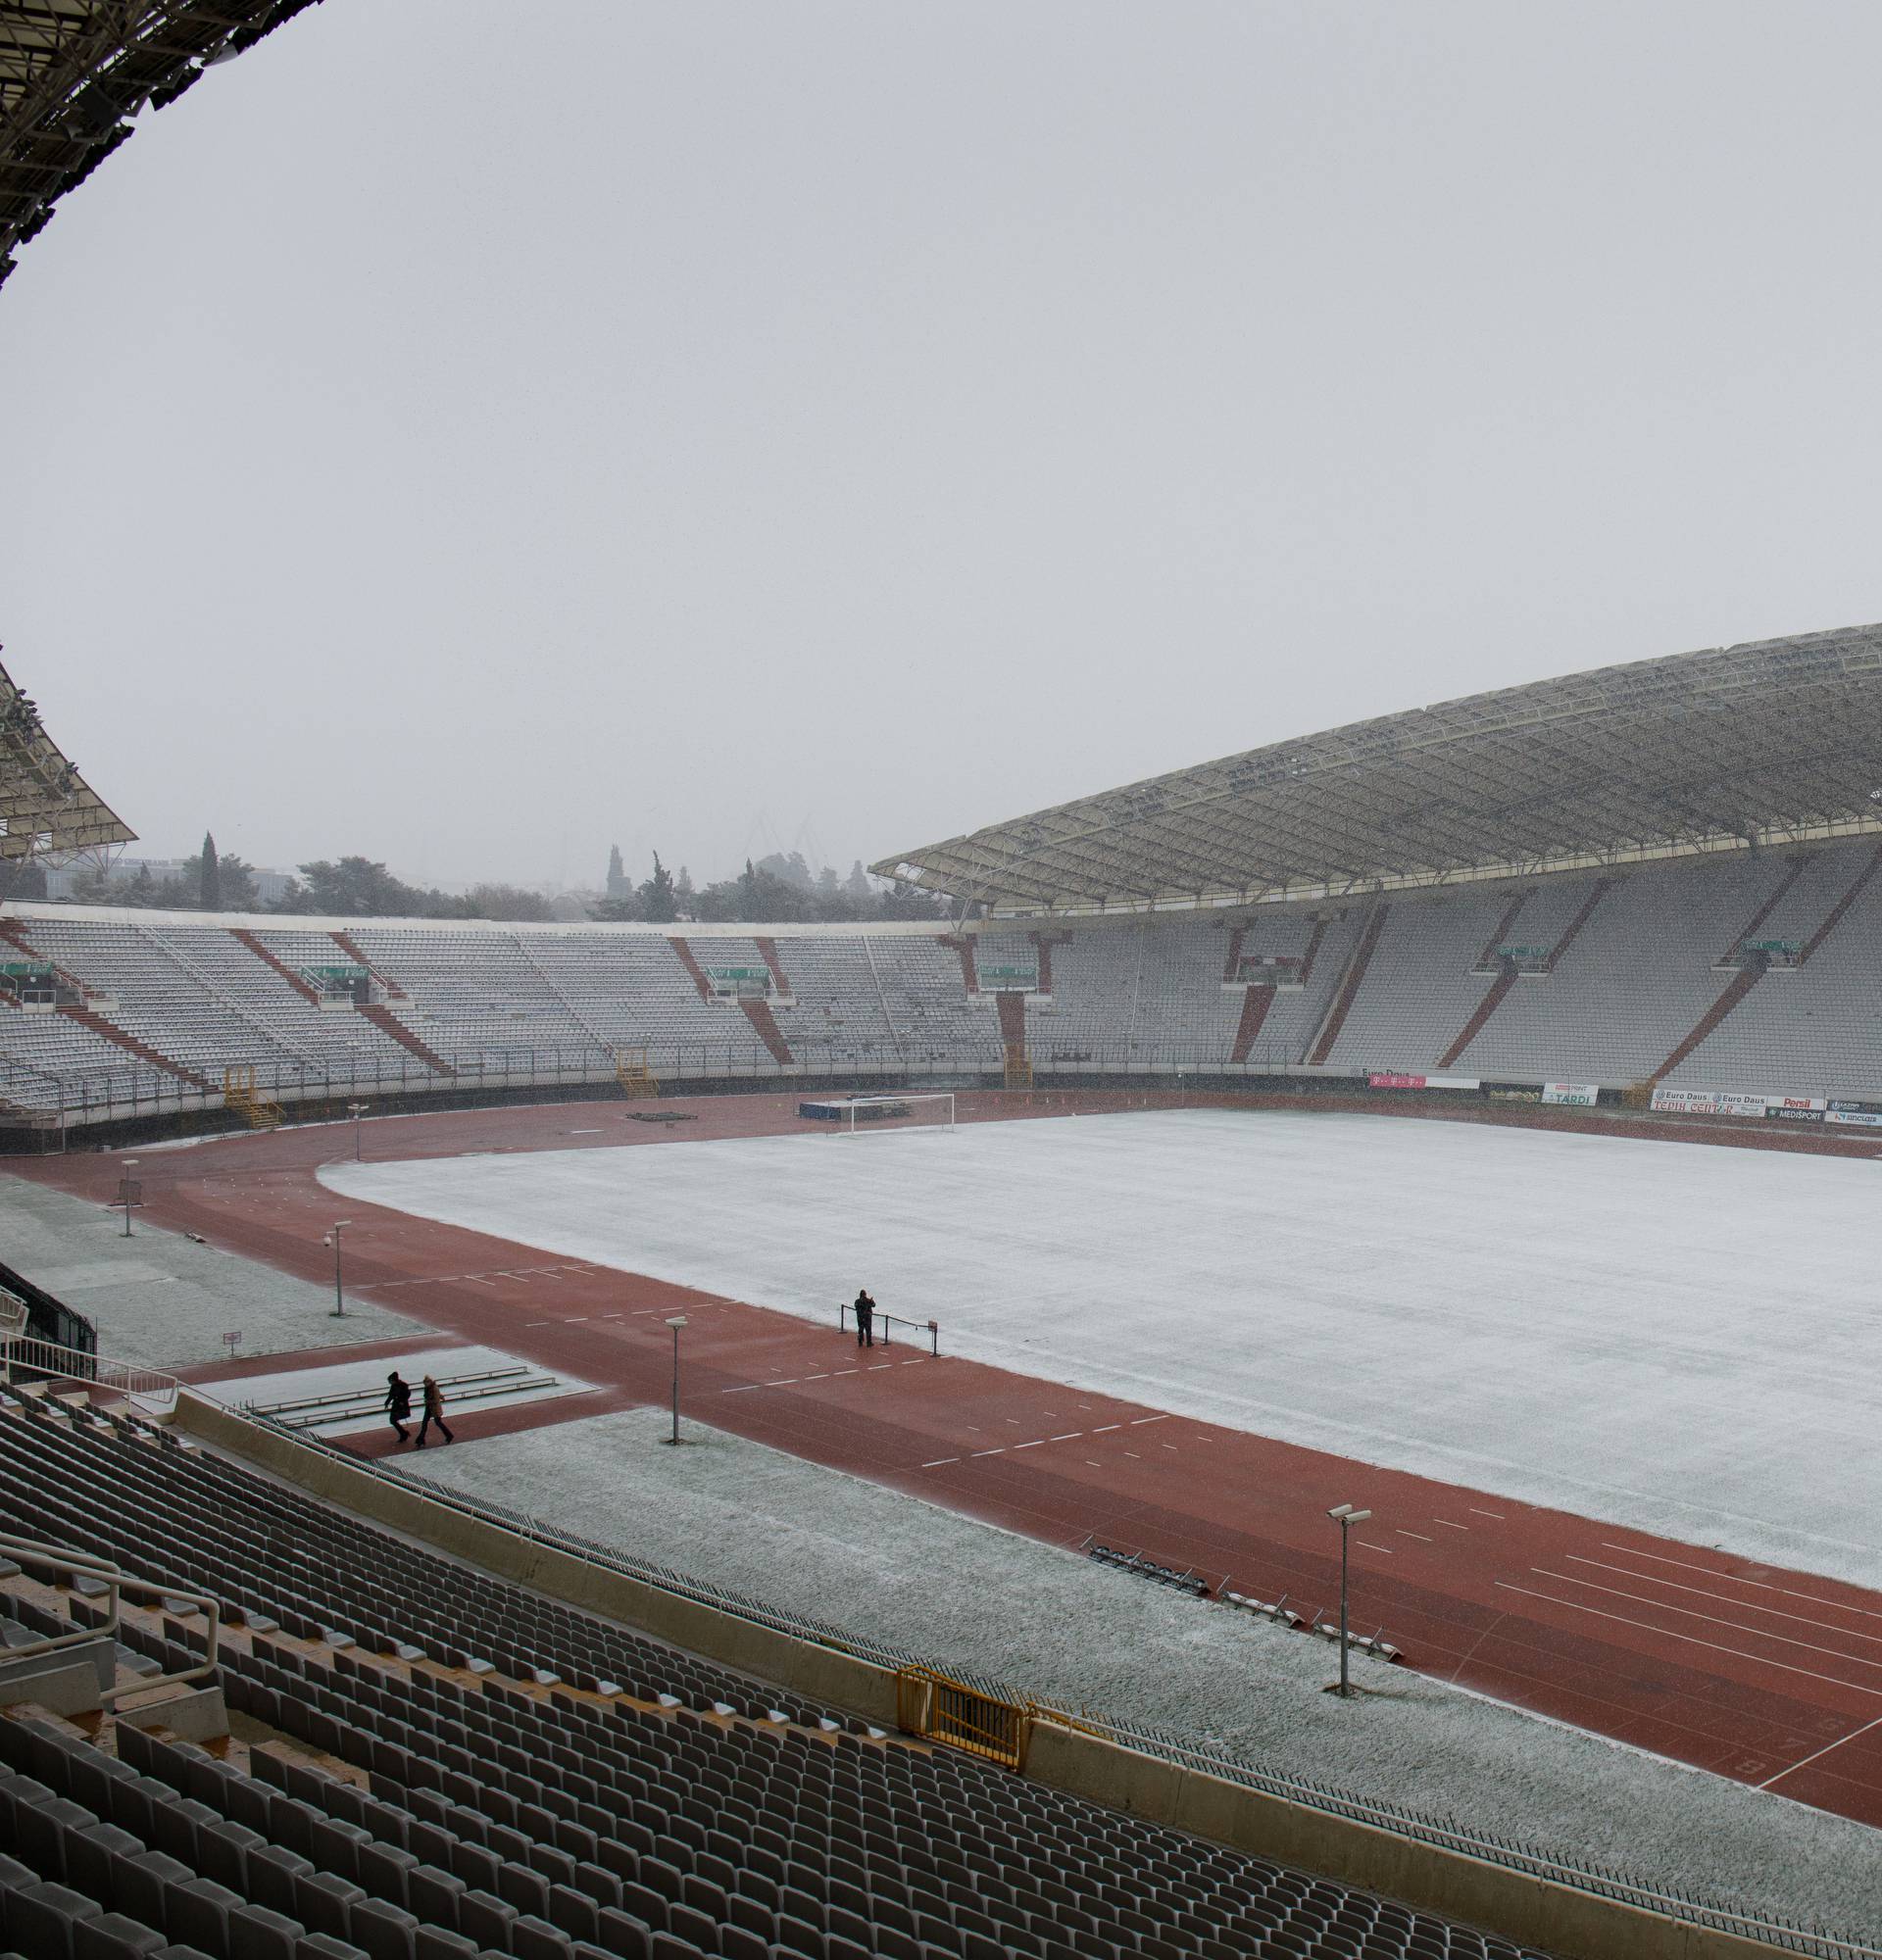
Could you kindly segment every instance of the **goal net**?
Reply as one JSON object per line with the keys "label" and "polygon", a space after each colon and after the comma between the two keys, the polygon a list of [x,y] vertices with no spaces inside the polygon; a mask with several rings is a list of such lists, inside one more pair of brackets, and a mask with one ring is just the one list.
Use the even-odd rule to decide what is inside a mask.
{"label": "goal net", "polygon": [[924,1093],[920,1094],[868,1096],[848,1099],[841,1104],[843,1129],[848,1133],[888,1129],[928,1128],[952,1129],[955,1124],[955,1096],[950,1093]]}

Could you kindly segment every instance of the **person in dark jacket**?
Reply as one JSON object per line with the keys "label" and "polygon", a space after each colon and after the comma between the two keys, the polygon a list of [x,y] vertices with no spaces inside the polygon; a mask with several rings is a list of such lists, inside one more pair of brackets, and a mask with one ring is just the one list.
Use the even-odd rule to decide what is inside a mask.
{"label": "person in dark jacket", "polygon": [[420,1448],[426,1446],[426,1436],[434,1422],[448,1445],[455,1440],[443,1417],[443,1397],[441,1388],[433,1376],[426,1374],[422,1382],[423,1420],[421,1426],[417,1444]]}
{"label": "person in dark jacket", "polygon": [[860,1347],[873,1347],[872,1325],[875,1309],[875,1303],[866,1288],[859,1291],[854,1306],[857,1328],[857,1342]]}
{"label": "person in dark jacket", "polygon": [[412,1407],[412,1393],[410,1385],[394,1370],[388,1377],[388,1391],[384,1406],[400,1443],[410,1442],[410,1435],[405,1425],[410,1418]]}

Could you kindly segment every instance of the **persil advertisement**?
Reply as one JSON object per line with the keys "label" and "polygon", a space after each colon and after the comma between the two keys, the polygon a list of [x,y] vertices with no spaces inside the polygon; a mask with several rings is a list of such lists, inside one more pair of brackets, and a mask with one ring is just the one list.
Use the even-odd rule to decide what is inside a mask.
{"label": "persil advertisement", "polygon": [[1548,1083],[1543,1085],[1541,1098],[1542,1103],[1580,1106],[1595,1106],[1599,1100],[1599,1085],[1586,1085],[1563,1083]]}

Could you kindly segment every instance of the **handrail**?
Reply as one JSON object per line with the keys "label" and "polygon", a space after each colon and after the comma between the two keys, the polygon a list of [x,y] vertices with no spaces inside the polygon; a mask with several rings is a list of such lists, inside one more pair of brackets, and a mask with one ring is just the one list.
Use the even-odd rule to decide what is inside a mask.
{"label": "handrail", "polygon": [[166,1600],[178,1599],[204,1610],[207,1623],[206,1660],[196,1667],[100,1689],[100,1701],[109,1703],[120,1696],[200,1680],[217,1672],[221,1619],[221,1605],[213,1596],[126,1574],[111,1561],[42,1543],[0,1535],[0,1553],[20,1563],[101,1579],[108,1585],[108,1617],[105,1626],[79,1629],[69,1635],[44,1637],[20,1646],[0,1650],[0,1665],[118,1634],[121,1623],[120,1592],[126,1592]]}
{"label": "handrail", "polygon": [[[1155,1729],[1062,1710],[971,1669],[949,1665],[938,1671],[979,1694],[1025,1707],[1035,1717],[1310,1808],[1557,1885],[1705,1928],[1736,1934],[1820,1960],[1882,1960],[1882,1946],[1784,1919],[1744,1913],[1690,1893],[1470,1827],[1194,1745]],[[427,1500],[637,1581],[820,1647],[898,1673],[907,1668],[936,1670],[933,1659],[831,1627],[579,1538],[507,1506],[473,1498],[390,1464],[357,1456],[320,1438],[305,1436],[245,1408],[240,1413],[258,1426],[391,1485],[419,1491]]]}
{"label": "handrail", "polygon": [[13,1341],[0,1340],[0,1383],[12,1386],[15,1368],[26,1368],[44,1376],[99,1386],[142,1406],[144,1412],[163,1418],[173,1413],[179,1385],[177,1378],[162,1370],[84,1351],[30,1335]]}

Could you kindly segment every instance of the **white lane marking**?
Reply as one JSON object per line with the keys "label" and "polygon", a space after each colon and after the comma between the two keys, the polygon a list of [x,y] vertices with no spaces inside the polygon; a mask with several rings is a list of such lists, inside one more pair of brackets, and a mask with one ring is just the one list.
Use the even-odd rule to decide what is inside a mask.
{"label": "white lane marking", "polygon": [[827,1379],[830,1378],[827,1372],[802,1378],[806,1382]]}
{"label": "white lane marking", "polygon": [[882,1371],[892,1367],[894,1363],[886,1363],[882,1364],[870,1364],[867,1371],[873,1372],[878,1371]]}
{"label": "white lane marking", "polygon": [[604,1134],[603,1130],[599,1128],[585,1128],[569,1131],[569,1135],[575,1136],[595,1134]]}
{"label": "white lane marking", "polygon": [[745,1393],[768,1386],[774,1386],[778,1384],[763,1383],[754,1383],[721,1389],[720,1393]]}
{"label": "white lane marking", "polygon": [[531,1328],[557,1324],[553,1319],[549,1319],[531,1323],[525,1323],[525,1326]]}
{"label": "white lane marking", "polygon": [[1413,1539],[1426,1544],[1435,1542],[1427,1536],[1400,1528],[1396,1528],[1399,1535]]}
{"label": "white lane marking", "polygon": [[494,1287],[495,1281],[479,1275],[468,1275],[463,1276],[467,1283],[475,1283]]}
{"label": "white lane marking", "polygon": [[1122,1427],[1122,1423],[1114,1423],[1094,1427],[1093,1434],[1105,1433],[1118,1429]]}
{"label": "white lane marking", "polygon": [[1089,1467],[1103,1467],[1099,1461],[1094,1459],[1085,1459],[1086,1462]]}
{"label": "white lane marking", "polygon": [[1044,1440],[1035,1440],[1013,1446],[1015,1451],[1020,1449],[1041,1446]]}
{"label": "white lane marking", "polygon": [[1141,1456],[1136,1452],[1132,1452],[1125,1450],[1124,1455],[1132,1460],[1143,1460]]}
{"label": "white lane marking", "polygon": [[1391,1548],[1364,1541],[1356,1542],[1362,1546],[1389,1555],[1393,1555]]}
{"label": "white lane marking", "polygon": [[1505,1515],[1489,1511],[1480,1507],[1470,1506],[1469,1509],[1475,1514],[1503,1521]]}
{"label": "white lane marking", "polygon": [[1882,1619],[1882,1612],[1822,1597],[1769,1582],[1739,1577],[1691,1561],[1677,1559],[1602,1541],[1603,1547],[1699,1572],[1715,1579],[1776,1592],[1834,1610],[1852,1613],[1861,1617]]}
{"label": "white lane marking", "polygon": [[1872,1696],[1882,1696],[1882,1689],[1847,1681],[1789,1663],[1766,1659],[1730,1646],[1596,1608],[1571,1599],[1563,1599],[1504,1581],[1492,1582],[1499,1588],[1593,1616],[1652,1633],[1659,1637],[1697,1645],[1746,1660],[1754,1665],[1793,1673]]}
{"label": "white lane marking", "polygon": [[1856,1665],[1882,1670],[1882,1660],[1843,1653],[1838,1649],[1740,1623],[1646,1595],[1641,1595],[1573,1575],[1560,1574],[1543,1568],[1531,1567],[1531,1573],[1561,1583],[1569,1583],[1635,1603],[1651,1605],[1659,1610],[1701,1619],[1709,1625],[1773,1642],[1792,1645]]}
{"label": "white lane marking", "polygon": [[834,1371],[834,1376],[844,1376],[853,1375],[861,1370],[855,1367],[842,1370]]}
{"label": "white lane marking", "polygon": [[587,1316],[567,1317],[564,1324],[585,1324],[589,1317]]}
{"label": "white lane marking", "polygon": [[1450,1529],[1468,1532],[1471,1528],[1446,1519],[1434,1517],[1432,1522]]}
{"label": "white lane marking", "polygon": [[1019,1419],[1014,1418],[1003,1419],[1013,1426],[1019,1426]]}
{"label": "white lane marking", "polygon": [[913,1365],[920,1365],[927,1357],[916,1357],[913,1359],[901,1362],[900,1365],[904,1366]]}
{"label": "white lane marking", "polygon": [[1130,1426],[1138,1426],[1169,1419],[1168,1415],[1154,1415],[1150,1417],[1131,1419]]}
{"label": "white lane marking", "polygon": [[1882,1715],[1837,1739],[1811,1754],[1778,1772],[1756,1787],[1761,1791],[1843,1745],[1857,1739],[1882,1725]]}
{"label": "white lane marking", "polygon": [[1165,1443],[1160,1446],[1166,1449],[1173,1451],[1177,1451],[1177,1446]]}
{"label": "white lane marking", "polygon": [[938,1467],[959,1462],[960,1458],[956,1456],[942,1459],[935,1459],[919,1466],[925,1468]]}
{"label": "white lane marking", "polygon": [[1056,1435],[1047,1440],[1054,1442],[1068,1440],[1074,1440],[1083,1434],[1083,1432],[1074,1432],[1062,1435]]}
{"label": "white lane marking", "polygon": [[[1742,1610],[1755,1610],[1825,1631],[1834,1631],[1847,1638],[1882,1645],[1882,1637],[1859,1630],[1845,1628],[1758,1602],[1731,1598],[1678,1582],[1666,1580],[1576,1554],[1568,1554],[1568,1562],[1584,1563],[1598,1569],[1705,1598]],[[1757,1585],[1762,1582],[1744,1582]]]}
{"label": "white lane marking", "polygon": [[1001,1453],[1006,1453],[1005,1446],[998,1446],[992,1448],[971,1452],[973,1456],[978,1457]]}

